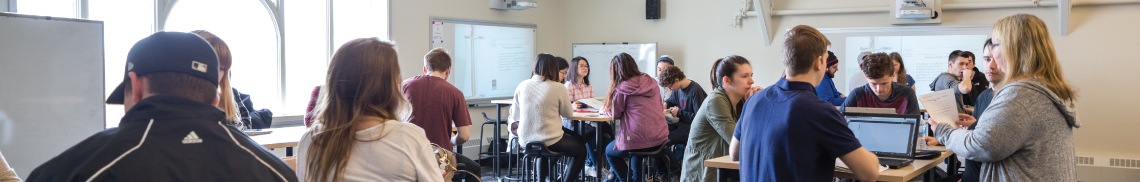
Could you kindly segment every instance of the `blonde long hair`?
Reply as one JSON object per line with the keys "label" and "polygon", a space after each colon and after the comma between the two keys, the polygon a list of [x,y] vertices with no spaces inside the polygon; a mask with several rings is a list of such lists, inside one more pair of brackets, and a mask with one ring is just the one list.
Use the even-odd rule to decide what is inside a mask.
{"label": "blonde long hair", "polygon": [[320,93],[317,106],[314,110],[315,116],[314,125],[321,124],[320,131],[312,135],[312,144],[308,149],[307,162],[308,171],[304,181],[343,181],[345,168],[353,146],[359,139],[355,138],[353,126],[365,116],[374,116],[389,120],[407,121],[411,108],[401,90],[401,78],[395,45],[390,42],[380,40],[376,38],[360,38],[348,42],[341,46],[332,57],[327,73],[327,80]]}
{"label": "blonde long hair", "polygon": [[217,36],[206,30],[195,30],[190,32],[196,34],[208,42],[214,49],[217,55],[219,63],[219,72],[225,74],[219,79],[218,85],[220,96],[217,107],[224,111],[227,119],[234,125],[240,128],[244,128],[233,94],[233,90],[231,86],[230,81],[232,58],[228,45],[221,39]]}
{"label": "blonde long hair", "polygon": [[1025,79],[1037,79],[1045,83],[1050,90],[1066,101],[1072,101],[1076,99],[1077,93],[1065,79],[1046,25],[1041,19],[1033,15],[1025,14],[1018,14],[1003,18],[994,25],[993,32],[1001,41],[999,46],[1003,54],[1007,69],[1007,73],[1001,85]]}

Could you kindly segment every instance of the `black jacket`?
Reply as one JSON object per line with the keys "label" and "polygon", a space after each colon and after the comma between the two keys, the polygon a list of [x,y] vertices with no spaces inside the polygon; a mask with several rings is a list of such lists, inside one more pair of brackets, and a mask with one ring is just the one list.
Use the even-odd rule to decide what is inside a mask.
{"label": "black jacket", "polygon": [[233,91],[233,95],[242,120],[243,125],[245,125],[245,128],[255,129],[259,129],[270,128],[272,124],[272,112],[267,109],[255,110],[249,95],[238,92],[235,87],[232,91]]}
{"label": "black jacket", "polygon": [[678,107],[679,109],[676,117],[679,118],[678,123],[669,125],[670,134],[669,135],[669,139],[672,143],[679,144],[686,144],[690,130],[691,124],[697,113],[707,96],[707,94],[700,85],[693,81],[686,88],[682,88],[677,91],[672,92],[671,96],[665,102],[667,106],[666,109],[673,107]]}
{"label": "black jacket", "polygon": [[977,106],[977,100],[979,96],[985,90],[989,88],[989,81],[985,77],[985,73],[981,71],[976,67],[972,69],[974,72],[973,78],[971,80],[973,84],[970,92],[963,95],[963,105]]}
{"label": "black jacket", "polygon": [[115,181],[298,181],[293,170],[281,160],[252,140],[232,125],[222,124],[226,117],[223,112],[214,106],[177,96],[159,95],[143,99],[126,112],[118,127],[99,132],[70,148],[33,170],[27,181]]}

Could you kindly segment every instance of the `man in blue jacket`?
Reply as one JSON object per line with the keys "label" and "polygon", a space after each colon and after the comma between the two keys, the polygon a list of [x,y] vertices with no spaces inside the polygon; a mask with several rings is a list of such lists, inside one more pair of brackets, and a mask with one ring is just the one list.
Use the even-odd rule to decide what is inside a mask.
{"label": "man in blue jacket", "polygon": [[249,138],[234,126],[223,122],[226,118],[225,113],[215,106],[218,102],[217,88],[219,75],[217,55],[206,41],[194,34],[177,32],[158,32],[137,42],[129,52],[123,81],[107,100],[107,104],[123,104],[127,110],[118,127],[99,132],[70,148],[33,170],[27,181],[270,181],[293,182],[298,181],[293,170],[281,160]]}
{"label": "man in blue jacket", "polygon": [[833,105],[838,106],[842,105],[846,101],[846,96],[841,94],[836,88],[833,79],[835,76],[835,74],[838,70],[838,65],[837,67],[838,60],[834,53],[830,51],[828,51],[827,67],[826,74],[820,83],[815,89],[818,96],[825,101],[829,102]]}

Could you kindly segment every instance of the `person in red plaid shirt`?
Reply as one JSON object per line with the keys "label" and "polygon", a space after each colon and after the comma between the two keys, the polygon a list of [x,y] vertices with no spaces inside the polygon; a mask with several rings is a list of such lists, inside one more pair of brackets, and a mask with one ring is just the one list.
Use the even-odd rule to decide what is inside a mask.
{"label": "person in red plaid shirt", "polygon": [[[575,102],[574,109],[590,108],[589,106],[577,101],[581,99],[594,99],[594,90],[588,79],[590,72],[590,66],[586,58],[580,57],[576,57],[569,61],[571,70],[567,73],[567,78],[564,83],[567,88],[571,100]],[[595,171],[593,167],[595,163],[594,156],[596,154],[594,145],[597,130],[594,127],[587,125],[583,128],[577,128],[582,121],[574,121],[564,120],[563,127],[577,131],[582,132],[588,144],[587,146],[588,152],[588,158],[586,162],[587,167],[586,171],[591,172]],[[603,145],[612,141],[611,126],[606,123],[600,123],[603,134],[602,139]],[[590,122],[591,126],[596,123]]]}
{"label": "person in red plaid shirt", "polygon": [[594,98],[593,93],[593,88],[590,84],[588,78],[590,70],[589,69],[589,64],[585,58],[581,57],[575,57],[570,62],[570,67],[573,71],[568,72],[565,84],[569,92],[570,99],[576,103],[575,109],[578,109],[588,107],[577,101],[583,99]]}

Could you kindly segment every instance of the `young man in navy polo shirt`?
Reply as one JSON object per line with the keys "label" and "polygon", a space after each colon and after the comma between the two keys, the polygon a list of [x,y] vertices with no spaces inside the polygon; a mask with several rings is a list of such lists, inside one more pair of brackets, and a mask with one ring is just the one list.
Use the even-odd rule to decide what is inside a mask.
{"label": "young man in navy polo shirt", "polygon": [[835,109],[834,105],[817,97],[814,88],[819,84],[827,69],[824,61],[827,56],[826,48],[830,43],[823,35],[814,28],[804,25],[799,25],[787,32],[783,52],[786,78],[781,78],[776,84],[754,94],[745,102],[742,116],[736,126],[734,136],[730,144],[730,156],[740,161],[740,178],[744,181],[831,181],[833,177],[835,158],[840,158],[854,173],[858,180],[867,181],[875,181],[878,176],[878,160],[876,156],[862,147],[851,130],[846,125],[843,115]]}

